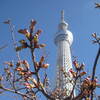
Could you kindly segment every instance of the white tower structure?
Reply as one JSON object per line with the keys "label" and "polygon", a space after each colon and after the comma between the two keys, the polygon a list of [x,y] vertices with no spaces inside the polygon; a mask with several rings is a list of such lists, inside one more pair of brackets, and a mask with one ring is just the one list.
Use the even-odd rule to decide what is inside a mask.
{"label": "white tower structure", "polygon": [[72,76],[70,72],[69,71],[71,68],[72,70],[72,63],[71,56],[71,52],[70,48],[73,41],[73,37],[72,33],[68,30],[68,22],[67,24],[64,20],[64,11],[61,11],[61,21],[59,25],[58,26],[58,32],[56,33],[55,38],[54,40],[57,47],[57,66],[56,81],[56,88],[59,88],[66,91],[66,95],[69,96],[73,87],[72,82]]}

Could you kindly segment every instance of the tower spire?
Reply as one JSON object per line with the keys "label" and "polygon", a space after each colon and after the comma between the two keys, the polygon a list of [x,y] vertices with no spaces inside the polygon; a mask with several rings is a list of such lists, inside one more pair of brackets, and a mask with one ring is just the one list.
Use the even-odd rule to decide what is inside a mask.
{"label": "tower spire", "polygon": [[61,22],[64,22],[64,10],[61,10]]}
{"label": "tower spire", "polygon": [[64,10],[61,10],[60,22],[58,26],[59,31],[66,31],[68,27],[68,23],[64,20]]}
{"label": "tower spire", "polygon": [[[58,29],[59,29],[58,32],[56,33],[56,36],[55,36],[55,43],[57,47],[57,66],[56,67],[57,69],[56,69],[56,89],[60,89],[61,91],[65,91],[65,92],[61,92],[64,93],[64,95],[66,95],[66,96],[64,96],[62,95],[62,96],[59,96],[59,93],[57,95],[59,99],[56,100],[63,100],[66,96],[70,96],[70,94],[73,88],[73,82],[72,81],[73,80],[72,74],[70,73],[70,69],[72,69],[71,51],[70,51],[70,48],[73,41],[73,36],[72,33],[68,30],[68,23],[64,20],[64,10],[61,11],[61,14],[60,17],[62,18],[60,19],[60,23],[59,22]],[[66,91],[66,94],[65,94]],[[65,73],[67,73],[65,74]],[[62,99],[61,98],[62,98]]]}

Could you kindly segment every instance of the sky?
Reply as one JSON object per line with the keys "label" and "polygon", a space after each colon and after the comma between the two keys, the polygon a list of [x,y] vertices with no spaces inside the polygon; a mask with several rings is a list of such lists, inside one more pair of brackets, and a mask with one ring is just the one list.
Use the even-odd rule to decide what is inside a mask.
{"label": "sky", "polygon": [[[18,29],[23,28],[27,28],[31,19],[35,19],[37,22],[36,29],[38,29],[38,28],[43,30],[40,41],[47,44],[47,45],[46,49],[41,51],[41,55],[43,52],[46,53],[47,55],[47,62],[50,63],[50,68],[47,70],[48,74],[48,75],[52,81],[53,83],[54,77],[55,71],[56,61],[56,47],[54,43],[54,39],[55,35],[58,30],[58,25],[60,22],[60,13],[62,9],[64,10],[65,14],[65,20],[69,25],[69,30],[73,33],[74,39],[73,43],[71,48],[72,56],[77,56],[80,62],[84,62],[86,66],[86,71],[90,73],[92,69],[93,63],[99,46],[92,44],[92,39],[91,34],[95,32],[97,32],[99,36],[100,34],[100,9],[96,9],[95,7],[95,3],[98,2],[100,2],[100,0],[0,0],[0,46],[8,44],[6,45],[8,46],[0,51],[0,66],[2,66],[4,65],[2,64],[5,60],[8,61],[15,59],[15,53],[12,46],[13,45],[12,40],[11,34],[7,25],[3,24],[2,22],[8,19],[11,19],[15,27],[15,32],[16,40],[19,40],[23,38],[23,36],[22,36],[17,33]],[[28,56],[29,54],[30,53],[24,50],[24,53],[20,52],[21,57],[30,60],[30,58]],[[100,74],[99,70],[100,62],[100,58],[99,61],[97,68],[96,74],[100,80]],[[0,99],[1,100],[6,100],[4,99],[8,96],[5,95],[0,97],[3,99]],[[96,91],[99,96],[100,91],[99,89]],[[9,100],[12,98],[10,97],[9,96],[7,100]],[[2,70],[3,67],[1,67]]]}

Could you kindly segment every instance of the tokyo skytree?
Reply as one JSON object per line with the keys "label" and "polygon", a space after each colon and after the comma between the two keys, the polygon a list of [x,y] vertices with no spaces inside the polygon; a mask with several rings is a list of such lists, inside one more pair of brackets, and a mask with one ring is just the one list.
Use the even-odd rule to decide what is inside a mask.
{"label": "tokyo skytree", "polygon": [[[72,82],[73,78],[71,72],[70,74],[70,69],[72,69],[72,65],[71,54],[71,48],[70,50],[73,41],[73,37],[72,33],[68,30],[68,24],[69,23],[65,22],[64,17],[64,12],[62,9],[61,14],[61,20],[59,25],[58,26],[58,31],[55,35],[55,37],[54,41],[57,47],[57,57],[56,72],[56,90],[57,88],[63,91],[65,91],[65,95],[68,96],[70,96],[71,90],[72,92],[73,84],[73,80]],[[59,100],[58,98],[57,100]]]}

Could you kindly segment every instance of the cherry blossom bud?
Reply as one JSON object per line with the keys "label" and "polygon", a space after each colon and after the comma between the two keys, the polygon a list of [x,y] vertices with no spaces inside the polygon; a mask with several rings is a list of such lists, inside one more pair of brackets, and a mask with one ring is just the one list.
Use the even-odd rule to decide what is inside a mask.
{"label": "cherry blossom bud", "polygon": [[75,72],[71,69],[68,71],[71,72],[71,73],[75,79],[76,76],[76,72]]}
{"label": "cherry blossom bud", "polygon": [[20,46],[16,47],[16,52],[21,51],[23,48],[23,46]]}
{"label": "cherry blossom bud", "polygon": [[48,68],[49,66],[49,64],[44,64],[43,63],[42,68]]}
{"label": "cherry blossom bud", "polygon": [[3,63],[6,64],[11,67],[13,67],[15,65],[11,62],[7,62]]}
{"label": "cherry blossom bud", "polygon": [[40,60],[41,65],[44,61],[44,56],[42,56]]}
{"label": "cherry blossom bud", "polygon": [[17,31],[20,33],[26,35],[28,32],[28,30],[26,29],[21,29]]}
{"label": "cherry blossom bud", "polygon": [[18,67],[17,66],[16,71],[23,71],[24,70],[23,67]]}
{"label": "cherry blossom bud", "polygon": [[37,43],[38,41],[38,35],[34,35],[33,40],[34,43]]}
{"label": "cherry blossom bud", "polygon": [[80,66],[80,70],[84,69],[85,65],[83,62]]}
{"label": "cherry blossom bud", "polygon": [[26,83],[22,84],[26,86],[26,88],[30,89],[35,87],[34,84]]}
{"label": "cherry blossom bud", "polygon": [[89,77],[85,78],[85,81],[90,81],[91,80],[91,76],[87,76]]}
{"label": "cherry blossom bud", "polygon": [[6,73],[10,73],[10,69],[8,68],[4,68],[4,69]]}
{"label": "cherry blossom bud", "polygon": [[28,31],[27,34],[24,35],[29,39],[31,35]]}
{"label": "cherry blossom bud", "polygon": [[31,25],[34,26],[37,22],[36,21],[32,19],[31,21]]}
{"label": "cherry blossom bud", "polygon": [[39,45],[41,49],[42,48],[46,46],[46,44],[41,44]]}
{"label": "cherry blossom bud", "polygon": [[75,60],[74,59],[73,63],[76,69],[79,68],[79,65],[77,61]]}
{"label": "cherry blossom bud", "polygon": [[92,35],[95,39],[97,37],[96,34],[97,33],[93,33]]}
{"label": "cherry blossom bud", "polygon": [[29,39],[30,38],[30,34],[28,30],[26,29],[21,29],[19,30],[18,31],[18,32],[24,35]]}
{"label": "cherry blossom bud", "polygon": [[73,72],[72,67],[69,71],[69,72]]}
{"label": "cherry blossom bud", "polygon": [[19,41],[21,44],[25,44],[27,42],[25,40],[21,40]]}
{"label": "cherry blossom bud", "polygon": [[19,71],[19,75],[24,76],[25,74],[25,72],[21,71]]}
{"label": "cherry blossom bud", "polygon": [[36,22],[36,21],[32,19],[30,23],[30,28],[29,26],[31,32],[32,30],[33,32]]}
{"label": "cherry blossom bud", "polygon": [[41,34],[42,30],[39,29],[36,33],[38,36]]}
{"label": "cherry blossom bud", "polygon": [[80,75],[81,76],[85,75],[87,73],[85,72],[81,72]]}
{"label": "cherry blossom bud", "polygon": [[45,86],[41,83],[38,84],[43,88]]}
{"label": "cherry blossom bud", "polygon": [[31,79],[35,86],[38,87],[38,85],[37,81],[33,78]]}
{"label": "cherry blossom bud", "polygon": [[23,60],[23,63],[28,70],[29,68],[30,67],[28,62],[26,61],[28,60]]}
{"label": "cherry blossom bud", "polygon": [[16,66],[18,67],[24,62],[20,60],[20,61],[17,62]]}
{"label": "cherry blossom bud", "polygon": [[37,62],[35,62],[35,67],[39,67],[39,63]]}
{"label": "cherry blossom bud", "polygon": [[16,52],[23,50],[25,48],[27,48],[27,44],[23,44],[22,46],[19,46],[15,48]]}

